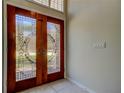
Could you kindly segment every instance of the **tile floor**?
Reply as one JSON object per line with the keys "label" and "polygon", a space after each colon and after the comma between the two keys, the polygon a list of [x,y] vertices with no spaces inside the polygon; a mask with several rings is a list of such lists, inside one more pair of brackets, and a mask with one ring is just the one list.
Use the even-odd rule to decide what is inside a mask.
{"label": "tile floor", "polygon": [[60,79],[62,80],[58,80],[44,85],[33,88],[20,92],[17,93],[90,93],[88,92],[85,90],[84,90],[73,83],[65,79]]}

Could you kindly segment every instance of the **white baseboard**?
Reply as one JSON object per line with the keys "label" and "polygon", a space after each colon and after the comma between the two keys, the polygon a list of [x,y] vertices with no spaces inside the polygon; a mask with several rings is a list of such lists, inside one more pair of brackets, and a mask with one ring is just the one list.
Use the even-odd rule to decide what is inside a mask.
{"label": "white baseboard", "polygon": [[89,92],[90,93],[97,93],[87,87],[83,85],[71,78],[67,77],[66,79],[67,79],[81,88]]}

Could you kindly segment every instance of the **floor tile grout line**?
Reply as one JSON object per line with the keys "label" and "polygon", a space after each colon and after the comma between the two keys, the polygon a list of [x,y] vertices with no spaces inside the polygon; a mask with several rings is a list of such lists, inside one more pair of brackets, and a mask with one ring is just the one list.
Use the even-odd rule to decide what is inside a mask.
{"label": "floor tile grout line", "polygon": [[[56,91],[56,93],[58,93],[58,91],[60,91],[67,88],[67,87],[62,88],[58,90],[56,90],[52,85],[48,85]],[[68,83],[71,85],[72,85],[70,82]],[[68,85],[68,87],[69,87],[69,86]],[[70,87],[71,87],[71,86],[70,85]]]}
{"label": "floor tile grout line", "polygon": [[54,89],[51,85],[47,85],[50,87],[57,93],[58,93],[56,89]]}

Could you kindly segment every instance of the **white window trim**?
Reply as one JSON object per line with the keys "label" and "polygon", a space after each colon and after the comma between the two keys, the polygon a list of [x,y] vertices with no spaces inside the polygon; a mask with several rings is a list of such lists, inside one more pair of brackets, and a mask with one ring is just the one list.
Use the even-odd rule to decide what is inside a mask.
{"label": "white window trim", "polygon": [[63,2],[63,11],[60,11],[56,9],[50,7],[50,0],[49,1],[49,5],[48,6],[43,4],[41,4],[32,0],[25,0],[28,1],[41,6],[55,11],[63,14],[65,13],[65,8],[64,10],[65,6],[64,3],[66,2]]}

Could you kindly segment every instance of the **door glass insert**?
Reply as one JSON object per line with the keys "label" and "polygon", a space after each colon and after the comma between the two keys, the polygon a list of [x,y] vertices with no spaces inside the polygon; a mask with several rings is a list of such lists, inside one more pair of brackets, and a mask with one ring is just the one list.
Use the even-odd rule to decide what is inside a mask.
{"label": "door glass insert", "polygon": [[24,80],[27,79],[31,78],[36,77],[36,20],[32,18],[23,16],[21,15],[16,15],[16,81]]}
{"label": "door glass insert", "polygon": [[49,22],[47,22],[47,51],[48,65],[48,74],[55,73],[56,72],[60,72],[60,25],[58,24],[53,23]]}

